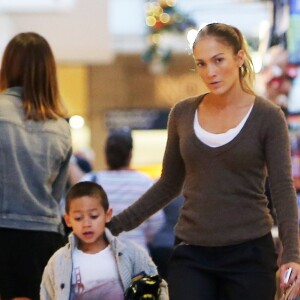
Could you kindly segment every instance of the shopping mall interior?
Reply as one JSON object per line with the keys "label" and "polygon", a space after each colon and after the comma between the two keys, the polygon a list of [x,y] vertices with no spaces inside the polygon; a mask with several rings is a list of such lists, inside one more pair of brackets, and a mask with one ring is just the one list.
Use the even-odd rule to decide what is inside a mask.
{"label": "shopping mall interior", "polygon": [[26,31],[35,31],[46,37],[51,45],[57,61],[60,91],[69,114],[72,131],[74,152],[78,152],[92,160],[94,168],[105,168],[102,152],[105,138],[109,130],[127,126],[132,130],[134,142],[133,166],[144,170],[154,177],[159,176],[160,168],[166,137],[166,125],[168,113],[173,104],[185,98],[203,93],[206,89],[194,71],[194,64],[190,46],[194,35],[202,25],[213,22],[224,22],[238,27],[244,34],[249,44],[257,75],[257,93],[271,97],[288,108],[292,125],[298,126],[297,114],[300,110],[300,101],[296,101],[300,92],[297,74],[298,69],[300,40],[299,31],[299,1],[235,0],[212,0],[208,1],[188,0],[159,0],[155,1],[137,0],[50,0],[46,1],[34,0],[10,0],[0,2],[0,56],[8,40],[16,33]]}
{"label": "shopping mall interior", "polygon": [[[300,213],[300,0],[0,0],[0,60],[11,38],[22,32],[35,32],[45,37],[51,46],[56,62],[60,95],[66,109],[69,124],[62,117],[58,120],[63,127],[57,127],[54,135],[47,135],[47,126],[35,144],[29,138],[35,120],[48,119],[41,105],[41,118],[36,119],[27,114],[26,93],[14,81],[12,95],[20,95],[29,125],[24,148],[18,147],[18,137],[13,131],[1,132],[0,299],[28,299],[4,295],[2,284],[13,280],[16,287],[23,277],[30,279],[33,263],[23,248],[36,250],[34,259],[41,254],[40,243],[50,256],[48,247],[51,234],[63,233],[66,238],[71,229],[66,226],[80,228],[79,237],[73,236],[80,250],[81,245],[110,245],[105,225],[116,235],[148,223],[152,236],[149,238],[144,233],[147,229],[137,230],[154,259],[156,249],[167,249],[159,259],[168,273],[170,253],[180,250],[173,256],[191,264],[192,272],[174,272],[173,287],[169,290],[176,295],[178,286],[184,293],[176,299],[192,299],[185,292],[194,292],[193,288],[175,284],[183,279],[199,290],[204,286],[197,284],[203,270],[203,282],[209,282],[209,297],[204,299],[271,299],[268,297],[230,297],[234,294],[219,275],[230,278],[231,290],[274,293],[277,288],[276,300],[288,287],[300,294],[299,219],[296,208]],[[185,101],[170,118],[170,139],[164,172],[161,172],[165,146],[167,141],[167,124],[171,107],[185,99],[208,92],[197,71],[192,49],[198,31],[209,23],[226,23],[240,29],[249,47],[256,75],[254,93],[245,90],[241,76],[246,64],[239,42],[235,55],[230,55],[228,66],[225,65],[220,81],[208,82],[215,91],[221,86],[221,91],[209,94],[206,99],[214,105],[207,109],[210,128],[214,129],[207,133],[220,143],[211,145],[205,141],[197,148],[197,129],[200,130],[200,100],[193,107]],[[126,163],[115,168],[110,167],[103,150],[112,130],[130,130],[132,138],[127,139]],[[57,263],[59,270],[73,267],[72,288],[67,295],[71,281],[66,275],[62,282],[55,277],[55,288],[49,282],[50,290],[57,289],[69,299],[102,299],[80,297],[83,285],[68,249],[68,263]],[[107,191],[115,192],[119,213],[130,206],[124,213],[111,218],[105,193],[71,194],[66,191],[81,179],[80,183],[97,186],[99,182]],[[135,268],[144,265],[127,257],[125,246],[121,252],[113,252],[108,264],[110,270],[124,258],[133,264],[128,283],[139,273]],[[257,112],[243,135],[238,135],[251,113],[255,94],[268,99],[280,107],[277,107],[258,97]],[[87,179],[72,172],[72,166],[78,171],[81,158],[88,166]],[[107,190],[99,178],[103,173],[121,173],[122,179],[107,179]],[[113,278],[117,280],[121,299],[126,288],[116,270]],[[209,263],[202,268],[198,253],[211,253]],[[215,43],[227,47],[209,35],[207,48],[200,38],[200,44],[207,50]],[[222,258],[231,268],[230,273],[221,260],[220,266],[210,269],[210,263]],[[294,268],[291,279],[284,284],[284,272],[290,268]],[[213,60],[225,51],[197,60],[203,63]],[[277,269],[273,240],[280,267],[275,284],[275,273]],[[235,134],[229,141],[221,135],[234,130]],[[4,120],[11,124],[11,109]],[[99,268],[94,280],[106,272]],[[2,64],[1,81],[5,81],[4,64]],[[237,134],[242,142],[233,147]],[[34,237],[36,245],[21,230]],[[127,174],[137,173],[141,181]],[[230,88],[239,81],[240,86],[235,90]],[[194,127],[187,121],[193,115]],[[227,74],[230,82],[221,83]],[[19,56],[13,62],[21,66]],[[60,114],[54,109],[51,118]],[[86,253],[99,254],[103,249]],[[132,205],[133,201],[141,197],[142,200]],[[63,228],[62,215],[67,218]],[[227,105],[228,110],[216,110]],[[267,285],[259,279],[267,278]],[[19,261],[27,263],[20,267]]]}

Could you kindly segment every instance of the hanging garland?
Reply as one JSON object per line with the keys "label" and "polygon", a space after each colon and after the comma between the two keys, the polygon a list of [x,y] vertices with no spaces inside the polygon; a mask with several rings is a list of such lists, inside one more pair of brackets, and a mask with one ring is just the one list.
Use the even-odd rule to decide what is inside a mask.
{"label": "hanging garland", "polygon": [[163,35],[167,34],[183,34],[187,29],[196,27],[196,23],[185,14],[179,11],[176,7],[176,0],[160,0],[158,1],[148,1],[146,5],[146,23],[148,27],[148,34],[147,36],[148,46],[146,50],[143,54],[143,59],[146,63],[155,64],[163,68],[165,68],[171,59],[172,49],[168,43],[162,43]]}

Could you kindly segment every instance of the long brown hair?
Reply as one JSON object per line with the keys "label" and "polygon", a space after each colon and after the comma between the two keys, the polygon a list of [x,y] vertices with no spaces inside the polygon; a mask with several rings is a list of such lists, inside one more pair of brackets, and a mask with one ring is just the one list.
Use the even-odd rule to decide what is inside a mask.
{"label": "long brown hair", "polygon": [[243,50],[245,54],[245,60],[243,64],[239,70],[239,79],[242,89],[246,92],[250,94],[255,95],[254,86],[255,74],[253,64],[251,57],[249,53],[248,46],[247,42],[240,31],[236,27],[229,25],[221,23],[211,23],[202,28],[198,33],[195,40],[193,46],[193,50],[197,43],[202,37],[209,36],[214,36],[219,40],[227,45],[232,47],[234,55],[236,54],[241,50]]}
{"label": "long brown hair", "polygon": [[19,34],[12,38],[6,47],[4,52],[0,74],[0,90],[2,91],[8,88],[16,86],[22,87],[22,102],[26,119],[31,119],[37,121],[49,119],[55,119],[59,117],[66,117],[66,112],[59,95],[55,60],[50,46],[46,40],[39,34],[32,32],[26,32]]}

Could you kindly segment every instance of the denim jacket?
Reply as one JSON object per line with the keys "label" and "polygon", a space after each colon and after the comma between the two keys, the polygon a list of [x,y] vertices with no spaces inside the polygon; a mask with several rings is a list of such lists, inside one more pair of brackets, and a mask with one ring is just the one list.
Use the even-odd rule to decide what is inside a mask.
{"label": "denim jacket", "polygon": [[61,218],[59,203],[64,189],[67,176],[68,163],[72,152],[70,131],[68,123],[63,119],[41,121],[25,120],[21,99],[22,87],[12,87],[0,94],[0,228],[6,228],[55,232],[62,233]]}

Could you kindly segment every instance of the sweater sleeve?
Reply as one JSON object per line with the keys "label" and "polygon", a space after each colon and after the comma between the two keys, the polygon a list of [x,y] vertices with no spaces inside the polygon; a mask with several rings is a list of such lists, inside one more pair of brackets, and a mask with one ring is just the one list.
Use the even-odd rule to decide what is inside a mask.
{"label": "sweater sleeve", "polygon": [[296,192],[293,183],[291,171],[291,155],[288,129],[286,120],[280,108],[279,108],[268,115],[268,126],[265,141],[265,150],[267,166],[270,183],[272,201],[273,201],[276,211],[278,222],[279,236],[283,246],[282,263],[293,262],[300,262],[299,254],[298,215]]}
{"label": "sweater sleeve", "polygon": [[44,270],[42,278],[42,280],[40,288],[40,299],[43,300],[49,300],[54,299],[55,292],[54,291],[54,284],[52,280],[53,277],[54,279],[53,273],[53,269],[52,269],[50,264],[48,263]]}
{"label": "sweater sleeve", "polygon": [[180,141],[177,129],[176,123],[178,119],[176,115],[176,105],[170,112],[168,123],[168,137],[163,160],[163,167],[161,177],[156,183],[133,204],[121,213],[112,218],[112,219],[108,226],[114,235],[116,235],[124,231],[132,230],[156,212],[161,209],[181,192],[182,186],[184,180],[185,174],[184,164],[180,153],[180,149],[179,145]]}

